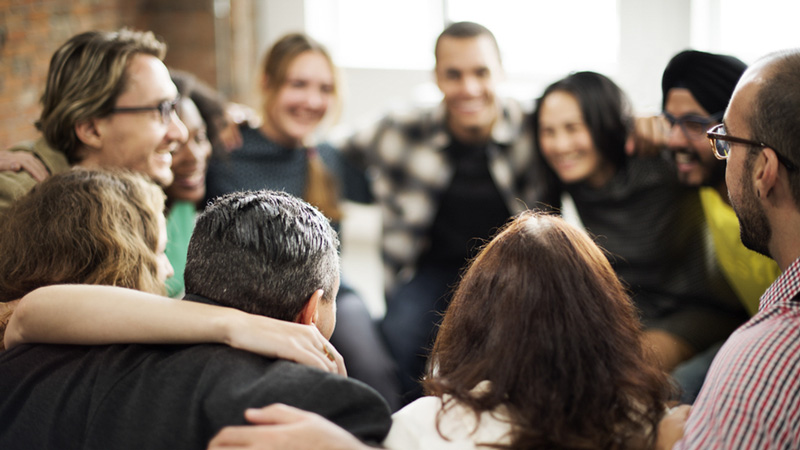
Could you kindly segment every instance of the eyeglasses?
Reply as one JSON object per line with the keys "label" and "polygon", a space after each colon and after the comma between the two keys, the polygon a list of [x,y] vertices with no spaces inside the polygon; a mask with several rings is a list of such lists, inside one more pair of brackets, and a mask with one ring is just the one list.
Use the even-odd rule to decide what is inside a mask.
{"label": "eyeglasses", "polygon": [[155,106],[137,107],[125,107],[115,108],[111,110],[111,113],[131,113],[151,111],[158,111],[160,115],[162,123],[166,125],[170,122],[172,113],[176,111],[176,107],[180,100],[179,96],[172,100],[164,101]]}
{"label": "eyeglasses", "polygon": [[752,148],[762,149],[766,147],[772,148],[780,162],[784,164],[787,169],[791,171],[797,170],[797,166],[770,146],[767,144],[763,143],[727,135],[723,124],[720,124],[708,130],[707,137],[709,138],[712,149],[716,158],[722,160],[726,160],[729,156],[732,143],[748,145]]}
{"label": "eyeglasses", "polygon": [[690,114],[679,117],[676,117],[665,111],[661,114],[668,120],[671,129],[677,124],[679,125],[687,139],[694,140],[705,136],[708,129],[713,123],[718,122],[721,118],[723,114],[716,114],[709,116],[702,116],[694,114]]}

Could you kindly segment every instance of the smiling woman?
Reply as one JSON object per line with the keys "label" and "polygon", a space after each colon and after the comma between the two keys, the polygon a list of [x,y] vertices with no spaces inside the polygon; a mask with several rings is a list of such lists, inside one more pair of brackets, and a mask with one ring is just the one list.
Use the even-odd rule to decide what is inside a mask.
{"label": "smiling woman", "polygon": [[[338,115],[340,86],[336,69],[326,49],[320,44],[304,34],[292,33],[281,38],[267,51],[261,76],[261,86],[263,97],[263,125],[255,130],[246,124],[241,126],[242,146],[226,154],[213,155],[209,165],[207,180],[207,199],[236,191],[267,189],[284,191],[307,201],[316,207],[338,227],[342,214],[340,207],[343,198],[361,202],[371,200],[364,173],[353,168],[335,148],[325,143],[316,143],[314,138],[325,121]],[[390,360],[362,298],[343,280],[336,302],[338,327],[331,340],[347,361],[350,375],[374,387],[391,403],[397,397],[393,380],[393,370]]]}
{"label": "smiling woman", "polygon": [[534,126],[542,160],[548,165],[552,184],[566,197],[572,200],[580,220],[601,246],[608,250],[608,257],[618,276],[628,284],[646,327],[645,340],[654,349],[658,364],[667,371],[728,335],[746,316],[717,264],[706,262],[714,259],[706,240],[705,223],[697,191],[680,187],[672,165],[661,157],[626,157],[625,146],[631,129],[632,119],[626,96],[609,78],[593,72],[578,72],[554,83],[546,89],[537,103]]}

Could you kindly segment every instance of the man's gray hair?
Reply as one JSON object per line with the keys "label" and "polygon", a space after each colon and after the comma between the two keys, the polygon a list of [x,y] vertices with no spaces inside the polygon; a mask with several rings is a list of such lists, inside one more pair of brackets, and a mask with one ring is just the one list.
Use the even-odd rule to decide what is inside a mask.
{"label": "man's gray hair", "polygon": [[218,303],[247,312],[289,321],[294,321],[313,293],[320,288],[324,290],[323,300],[333,301],[332,295],[338,281],[339,273],[338,238],[327,218],[311,205],[284,192],[262,190],[232,193],[215,199],[199,217],[189,245],[185,277],[186,293],[207,297]]}

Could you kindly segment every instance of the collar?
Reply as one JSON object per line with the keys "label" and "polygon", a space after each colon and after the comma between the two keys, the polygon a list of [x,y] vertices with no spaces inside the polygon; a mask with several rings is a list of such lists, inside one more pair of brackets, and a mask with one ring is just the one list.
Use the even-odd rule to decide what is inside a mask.
{"label": "collar", "polygon": [[782,275],[777,278],[761,297],[760,301],[759,312],[778,304],[789,302],[800,293],[800,257],[792,263]]}
{"label": "collar", "polygon": [[183,300],[206,304],[216,306],[225,307],[225,306],[213,300],[203,296],[194,294],[190,294],[186,293]]}
{"label": "collar", "polygon": [[[510,146],[520,134],[520,130],[525,126],[528,119],[520,104],[514,100],[510,99],[497,99],[498,116],[492,128],[489,141],[504,146]],[[451,143],[451,136],[446,126],[447,122],[447,111],[443,100],[433,111],[432,119],[437,123],[443,124],[440,129],[433,138],[433,143],[441,151]]]}

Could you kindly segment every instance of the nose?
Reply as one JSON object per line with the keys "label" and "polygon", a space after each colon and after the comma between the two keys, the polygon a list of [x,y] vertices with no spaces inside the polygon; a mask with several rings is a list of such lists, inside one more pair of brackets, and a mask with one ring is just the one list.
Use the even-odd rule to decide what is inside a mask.
{"label": "nose", "polygon": [[552,150],[558,153],[565,153],[571,151],[571,141],[567,133],[558,131],[553,134],[551,140]]}
{"label": "nose", "polygon": [[175,272],[173,267],[169,260],[165,257],[164,256],[162,264],[162,268],[164,275],[164,280],[168,279],[173,277]]}
{"label": "nose", "polygon": [[325,103],[325,98],[326,94],[315,88],[311,88],[307,93],[306,99],[306,103],[309,108],[315,109],[322,108]]}
{"label": "nose", "polygon": [[463,80],[462,85],[463,90],[465,94],[472,96],[476,96],[480,95],[481,91],[481,84],[479,80],[475,77],[470,76],[466,76]]}
{"label": "nose", "polygon": [[670,148],[684,148],[688,147],[688,141],[685,133],[679,123],[675,122],[669,129],[668,134],[667,146]]}
{"label": "nose", "polygon": [[170,118],[168,125],[167,138],[171,141],[176,141],[181,143],[185,143],[188,138],[188,131],[184,123],[183,123],[175,112],[172,112]]}

